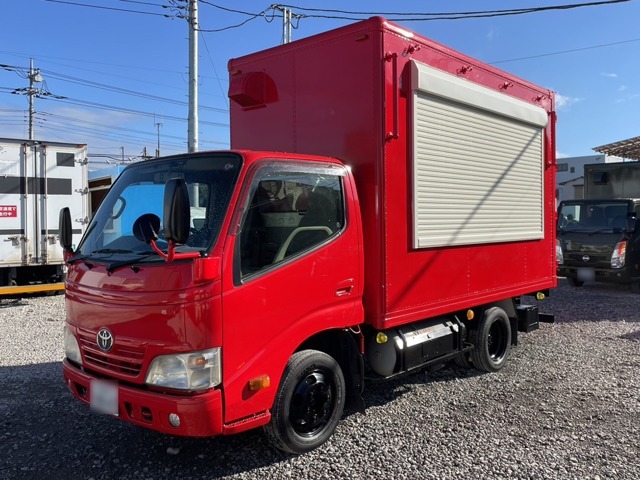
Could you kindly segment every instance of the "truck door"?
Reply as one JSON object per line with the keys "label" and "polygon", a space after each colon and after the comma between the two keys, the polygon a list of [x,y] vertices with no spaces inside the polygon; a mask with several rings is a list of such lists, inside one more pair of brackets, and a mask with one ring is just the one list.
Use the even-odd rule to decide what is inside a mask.
{"label": "truck door", "polygon": [[[232,252],[225,253],[233,256],[233,280],[226,273],[223,292],[223,373],[227,422],[270,408],[284,367],[291,354],[309,337],[324,330],[352,325],[356,301],[360,300],[358,228],[353,218],[355,214],[353,202],[345,201],[345,170],[339,166],[315,167],[295,165],[287,168],[275,166],[262,167],[256,171],[240,205],[244,206],[240,227],[236,235]],[[271,387],[255,395],[247,389],[248,380],[265,374],[271,378]],[[230,265],[227,257],[224,265]]]}
{"label": "truck door", "polygon": [[[0,267],[14,267],[26,264],[28,257],[27,245],[25,241],[28,216],[27,207],[29,203],[24,191],[26,183],[27,168],[28,164],[32,164],[33,153],[31,148],[27,143],[13,142],[0,146]],[[9,280],[3,276],[2,285]]]}

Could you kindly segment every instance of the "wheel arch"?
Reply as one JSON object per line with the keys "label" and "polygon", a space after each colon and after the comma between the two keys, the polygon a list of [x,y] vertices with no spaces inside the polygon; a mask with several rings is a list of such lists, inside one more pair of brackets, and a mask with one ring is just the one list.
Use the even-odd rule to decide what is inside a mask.
{"label": "wheel arch", "polygon": [[317,333],[303,342],[296,350],[295,352],[308,349],[321,351],[334,358],[342,370],[345,381],[347,393],[347,405],[357,410],[363,411],[364,407],[361,395],[364,388],[364,358],[360,351],[357,334],[348,329],[332,329]]}
{"label": "wheel arch", "polygon": [[[499,308],[505,312],[510,322],[511,330],[511,336],[510,341],[511,345],[516,346],[518,343],[518,326],[516,306],[516,299],[512,298],[509,298],[483,305],[480,309],[480,314],[478,318],[483,318],[488,311],[495,307]],[[471,328],[470,329],[474,330],[478,329],[479,321],[475,321],[467,325]]]}

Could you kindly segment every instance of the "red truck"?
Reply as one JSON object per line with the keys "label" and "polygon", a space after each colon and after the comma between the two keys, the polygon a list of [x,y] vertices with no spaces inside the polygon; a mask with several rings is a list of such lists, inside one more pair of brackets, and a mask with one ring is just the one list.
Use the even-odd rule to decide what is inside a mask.
{"label": "red truck", "polygon": [[489,372],[501,370],[520,331],[529,331],[552,318],[539,313],[536,305],[520,305],[521,295],[542,295],[556,284],[554,94],[377,17],[359,23],[230,61],[231,150],[185,154],[129,165],[109,191],[76,250],[71,248],[68,213],[61,211],[60,237],[67,259],[64,379],[74,396],[98,410],[137,425],[176,435],[200,437],[235,433],[262,426],[276,447],[301,454],[319,446],[331,436],[348,402],[359,410],[363,405],[361,394],[367,380],[390,378],[417,369],[434,368],[451,361]]}

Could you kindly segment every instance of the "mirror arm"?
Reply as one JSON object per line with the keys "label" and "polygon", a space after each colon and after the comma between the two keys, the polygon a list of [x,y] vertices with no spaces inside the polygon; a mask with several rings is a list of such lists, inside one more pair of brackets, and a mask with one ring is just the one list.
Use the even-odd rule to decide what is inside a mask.
{"label": "mirror arm", "polygon": [[175,253],[175,242],[171,240],[168,241],[168,249],[167,253],[161,250],[157,245],[155,240],[151,240],[149,243],[155,252],[163,258],[167,263],[171,263],[175,260],[180,260],[185,259],[196,258],[200,257],[200,252],[195,252]]}

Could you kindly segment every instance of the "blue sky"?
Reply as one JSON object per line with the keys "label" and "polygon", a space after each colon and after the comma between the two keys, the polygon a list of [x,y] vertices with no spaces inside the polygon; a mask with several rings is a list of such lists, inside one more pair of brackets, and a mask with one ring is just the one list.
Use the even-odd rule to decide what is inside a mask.
{"label": "blue sky", "polygon": [[[0,137],[27,138],[28,97],[11,93],[15,89],[29,86],[24,74],[32,57],[46,83],[37,86],[65,99],[36,99],[35,138],[42,140],[88,143],[94,169],[108,161],[98,155],[136,157],[146,148],[149,154],[155,153],[159,126],[161,154],[187,151],[188,31],[185,19],[161,17],[182,12],[160,7],[171,3],[183,5],[181,0],[65,0],[74,3],[141,12],[145,14],[36,0],[0,0],[3,23],[0,32],[0,64],[23,69],[0,69]],[[489,18],[398,23],[439,42],[557,92],[558,100],[557,151],[559,156],[591,155],[593,147],[640,135],[640,33],[637,27],[640,16],[640,0],[625,3]],[[200,108],[199,150],[227,148],[229,139],[226,60],[280,44],[282,22],[268,13],[238,28],[200,34]],[[458,12],[586,3],[593,0],[536,0],[488,1],[477,0],[369,1],[298,0],[290,4],[299,7],[374,12]],[[229,12],[212,5],[255,13],[268,9],[272,1],[201,0],[199,5],[200,29],[217,29],[236,25],[251,17]],[[336,19],[302,18],[293,32],[293,40],[351,23]],[[293,8],[294,13],[314,13]]]}

